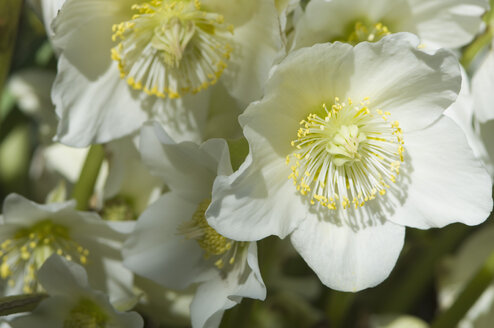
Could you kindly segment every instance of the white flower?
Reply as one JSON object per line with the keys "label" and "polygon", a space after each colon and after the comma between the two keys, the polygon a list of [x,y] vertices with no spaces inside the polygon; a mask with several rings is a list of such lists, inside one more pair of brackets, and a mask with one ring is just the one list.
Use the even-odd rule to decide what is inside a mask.
{"label": "white flower", "polygon": [[484,123],[489,120],[494,120],[494,92],[493,94],[494,86],[494,50],[491,46],[487,54],[475,72],[472,81],[472,90],[474,98],[475,110],[475,116],[480,122]]}
{"label": "white flower", "polygon": [[389,33],[404,32],[411,32],[417,34],[425,46],[454,48],[463,46],[470,42],[479,31],[482,23],[481,16],[488,7],[488,0],[340,0],[311,0],[308,4],[304,14],[295,28],[295,36],[294,47],[298,48],[324,42],[342,41],[354,44],[363,41],[376,41]]}
{"label": "white flower", "polygon": [[153,173],[163,178],[171,190],[160,198],[143,213],[138,220],[135,232],[126,242],[124,248],[124,264],[136,273],[152,280],[168,288],[182,289],[199,282],[191,307],[191,318],[193,327],[218,327],[224,310],[232,307],[241,301],[242,297],[265,299],[265,288],[261,278],[257,262],[257,249],[255,243],[245,243],[233,241],[220,235],[206,223],[204,214],[210,202],[212,183],[218,174],[232,174],[227,144],[223,140],[217,139],[210,140],[200,146],[189,142],[176,144],[158,126],[144,126],[141,132],[141,152],[145,161],[150,167]]}
{"label": "white flower", "polygon": [[109,227],[99,216],[93,213],[75,211],[75,201],[70,201],[62,203],[38,204],[28,200],[17,194],[11,194],[4,200],[0,239],[0,277],[8,281],[6,294],[27,293],[38,291],[37,271],[51,254],[56,253],[74,262],[82,264],[88,270],[91,283],[94,287],[109,292],[114,297],[121,297],[127,293],[119,291],[117,281],[129,282],[126,272],[116,271],[105,271],[109,265],[106,260],[120,260],[119,246],[126,236]]}
{"label": "white flower", "polygon": [[87,0],[67,0],[54,23],[55,36],[53,40],[55,47],[62,51],[58,66],[58,73],[53,92],[53,100],[61,120],[57,137],[64,143],[81,146],[96,142],[105,142],[133,132],[149,117],[156,117],[174,138],[199,140],[209,98],[209,86],[218,82],[223,83],[234,97],[246,103],[261,96],[262,87],[272,64],[282,49],[277,12],[273,2],[261,0],[220,1],[216,0],[151,0],[147,1],[125,0],[95,1]]}
{"label": "white flower", "polygon": [[32,313],[14,319],[11,323],[13,328],[30,328],[35,327],[40,328],[77,327],[94,328],[98,327],[111,328],[143,328],[143,320],[136,312],[126,313],[117,312],[110,303],[107,295],[99,291],[93,290],[83,266],[68,261],[55,254],[48,258],[38,274],[39,281],[50,296],[41,302]]}
{"label": "white flower", "polygon": [[267,83],[265,96],[261,101],[251,104],[239,119],[251,150],[246,162],[232,176],[216,178],[212,201],[207,213],[208,222],[222,235],[238,240],[257,240],[272,234],[283,238],[290,233],[293,245],[323,282],[331,288],[354,291],[379,284],[390,273],[401,250],[406,226],[420,228],[441,227],[457,221],[472,225],[484,221],[492,207],[490,179],[484,168],[474,157],[460,128],[441,113],[455,100],[460,87],[460,72],[455,58],[449,51],[441,50],[432,55],[416,49],[420,41],[410,33],[399,33],[384,38],[376,43],[363,42],[354,47],[344,43],[320,44],[294,52],[278,65]]}
{"label": "white flower", "polygon": [[102,218],[111,221],[134,221],[145,210],[147,206],[158,198],[164,186],[163,181],[157,179],[151,175],[147,167],[143,162],[133,139],[129,137],[110,142],[106,146],[106,150],[109,160],[109,172],[103,192],[103,203],[101,213]]}
{"label": "white flower", "polygon": [[474,115],[474,98],[470,90],[469,82],[470,82],[469,78],[464,70],[462,68],[462,79],[461,90],[456,101],[444,112],[444,114],[454,120],[462,129],[475,156],[480,159],[492,177],[494,177],[494,166],[492,160],[490,159],[488,146],[492,146],[488,137],[482,137],[482,124],[480,124]]}
{"label": "white flower", "polygon": [[[456,255],[447,258],[443,261],[438,279],[438,299],[440,308],[445,309],[449,308],[453,303],[466,285],[480,268],[489,256],[494,248],[494,227],[491,225],[486,225],[469,237],[462,245]],[[494,319],[494,285],[490,285],[477,300],[459,323],[458,328],[486,328],[491,327]]]}
{"label": "white flower", "polygon": [[487,154],[484,153],[482,159],[491,172],[491,176],[494,176],[494,109],[492,105],[494,99],[492,91],[494,87],[494,80],[493,76],[494,72],[494,53],[493,44],[491,44],[487,53],[482,59],[479,65],[473,73],[472,82],[473,110],[473,123],[485,147]]}

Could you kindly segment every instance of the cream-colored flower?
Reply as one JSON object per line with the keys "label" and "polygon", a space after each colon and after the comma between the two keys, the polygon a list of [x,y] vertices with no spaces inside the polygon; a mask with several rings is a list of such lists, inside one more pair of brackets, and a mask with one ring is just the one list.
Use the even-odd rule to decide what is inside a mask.
{"label": "cream-colored flower", "polygon": [[118,298],[127,293],[120,290],[117,281],[130,283],[127,272],[115,271],[110,271],[111,264],[121,259],[119,249],[126,235],[112,228],[95,213],[75,211],[75,201],[60,203],[38,204],[28,200],[17,194],[11,194],[4,200],[0,239],[0,275],[7,283],[6,294],[29,293],[39,291],[40,287],[37,278],[38,270],[50,255],[55,253],[69,260],[82,265],[88,270],[90,282],[94,287],[107,292],[113,298]]}
{"label": "cream-colored flower", "polygon": [[494,98],[492,90],[494,89],[494,50],[491,45],[490,49],[488,50],[487,55],[483,58],[481,63],[474,73],[472,80],[472,92],[474,97],[475,111],[476,119],[483,123],[490,120],[494,120],[494,108],[493,104]]}
{"label": "cream-colored flower", "polygon": [[231,95],[245,104],[261,96],[264,83],[270,68],[282,49],[277,12],[273,1],[253,0],[221,1],[217,0],[151,0],[147,1],[125,0],[97,1],[89,0],[67,0],[54,22],[55,35],[53,41],[56,48],[61,51],[53,94],[57,112],[61,119],[57,138],[64,143],[80,146],[98,142],[105,142],[133,132],[148,118],[156,118],[175,139],[200,141],[210,96],[211,86],[217,82],[223,84]]}
{"label": "cream-colored flower", "polygon": [[380,283],[391,271],[401,250],[406,226],[424,229],[443,226],[457,221],[472,225],[485,221],[492,208],[491,182],[487,172],[473,154],[461,129],[450,119],[441,113],[454,102],[460,88],[460,73],[455,56],[445,49],[429,54],[418,49],[419,40],[410,33],[398,33],[386,37],[375,43],[362,42],[354,47],[345,43],[320,44],[293,52],[276,67],[268,81],[264,98],[250,105],[239,118],[251,150],[246,161],[234,175],[217,177],[214,185],[212,202],[207,212],[208,223],[220,233],[236,240],[257,240],[272,234],[284,237],[290,234],[293,245],[323,282],[331,288],[350,291],[360,290]]}
{"label": "cream-colored flower", "polygon": [[491,159],[494,151],[494,145],[488,135],[492,133],[487,124],[483,124],[479,122],[475,114],[475,96],[472,94],[470,84],[470,79],[462,68],[462,81],[461,90],[456,101],[446,110],[444,114],[452,119],[461,127],[464,132],[469,144],[472,149],[475,156],[480,159],[491,176],[494,177],[494,164]]}
{"label": "cream-colored flower", "polygon": [[216,176],[232,173],[227,143],[220,139],[212,139],[199,146],[190,142],[176,143],[158,126],[149,125],[142,128],[140,150],[146,163],[154,174],[162,178],[170,188],[170,192],[164,194],[139,217],[135,231],[126,242],[123,250],[124,264],[135,273],[150,279],[168,288],[182,290],[190,286],[197,286],[190,308],[192,327],[218,327],[224,311],[238,304],[243,297],[264,299],[266,291],[258,268],[256,243],[238,242],[224,237],[209,226],[205,218],[205,212],[210,202],[212,185]]}
{"label": "cream-colored flower", "polygon": [[421,40],[422,46],[456,48],[468,44],[479,31],[482,23],[481,17],[488,7],[488,0],[340,0],[311,0],[308,4],[304,14],[295,27],[295,33],[294,48],[310,46],[316,43],[340,41],[354,44],[364,41],[374,42],[391,33],[404,32],[409,32],[417,34]]}
{"label": "cream-colored flower", "polygon": [[41,284],[49,297],[41,302],[32,313],[14,318],[11,323],[13,328],[30,328],[34,327],[41,328],[70,327],[79,328],[143,328],[143,320],[136,312],[124,313],[116,311],[105,294],[101,291],[93,290],[84,267],[53,254],[40,269],[38,275]]}
{"label": "cream-colored flower", "polygon": [[135,221],[140,214],[146,209],[149,204],[155,201],[166,187],[163,182],[151,175],[147,167],[143,162],[135,144],[138,140],[128,137],[108,143],[105,148],[108,157],[109,171],[102,194],[102,201],[100,213],[103,219],[113,221]]}

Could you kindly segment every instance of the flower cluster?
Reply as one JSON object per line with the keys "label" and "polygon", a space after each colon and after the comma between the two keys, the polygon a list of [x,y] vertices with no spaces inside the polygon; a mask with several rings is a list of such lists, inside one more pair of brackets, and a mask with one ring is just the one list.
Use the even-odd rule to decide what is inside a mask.
{"label": "flower cluster", "polygon": [[[30,312],[6,317],[5,324],[14,327],[153,327],[157,326],[230,327],[246,319],[245,327],[313,327],[318,323],[342,328],[347,309],[338,307],[338,291],[354,293],[380,284],[391,274],[401,255],[413,257],[414,244],[440,249],[422,256],[432,276],[434,262],[461,242],[469,227],[482,224],[491,214],[494,147],[487,136],[492,133],[494,93],[494,15],[487,0],[98,0],[33,1],[25,11],[37,13],[45,27],[44,44],[36,51],[36,69],[12,70],[2,111],[18,113],[34,127],[28,149],[28,132],[20,130],[21,139],[8,139],[22,124],[0,134],[0,177],[3,202],[0,237],[0,274],[3,296],[19,295],[37,302]],[[345,319],[350,326],[365,319],[368,326],[391,327],[426,326],[420,319],[369,316]],[[460,295],[447,289],[449,278],[440,278],[445,309]],[[12,173],[24,163],[30,166],[22,189]],[[424,288],[416,279],[400,281],[398,276],[389,281],[419,291]],[[451,238],[434,238],[444,232],[425,230],[453,225]],[[488,248],[472,268],[480,266],[493,250]],[[328,303],[323,296],[323,285],[333,290]],[[403,310],[384,305],[382,310],[397,313]],[[328,319],[316,303],[326,303]],[[405,240],[406,227],[417,229]]]}

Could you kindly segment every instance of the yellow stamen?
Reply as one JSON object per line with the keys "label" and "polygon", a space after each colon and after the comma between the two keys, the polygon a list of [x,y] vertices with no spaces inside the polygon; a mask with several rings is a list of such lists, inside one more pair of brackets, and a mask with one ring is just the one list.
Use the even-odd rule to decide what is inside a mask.
{"label": "yellow stamen", "polygon": [[365,97],[358,107],[349,98],[347,104],[343,103],[336,97],[333,103],[329,108],[326,104],[322,104],[322,112],[309,114],[306,119],[300,122],[301,127],[297,132],[297,139],[290,142],[294,150],[287,158],[286,164],[290,166],[292,172],[288,178],[293,180],[297,190],[304,196],[308,196],[311,204],[318,203],[330,209],[336,209],[338,204],[344,209],[350,208],[351,204],[356,208],[363,206],[368,200],[373,200],[378,194],[383,196],[390,187],[388,181],[395,182],[399,173],[401,163],[404,159],[404,144],[402,132],[397,121],[389,122],[388,118],[392,113],[379,109],[371,110],[369,99]]}
{"label": "yellow stamen", "polygon": [[227,66],[226,62],[229,58],[233,49],[229,42],[233,27],[225,23],[222,15],[216,13],[203,10],[198,0],[150,0],[138,5],[133,5],[132,9],[137,11],[131,20],[113,25],[113,41],[120,42],[111,50],[111,58],[117,62],[121,75],[132,88],[160,97],[178,98],[187,93],[196,93],[216,83]]}

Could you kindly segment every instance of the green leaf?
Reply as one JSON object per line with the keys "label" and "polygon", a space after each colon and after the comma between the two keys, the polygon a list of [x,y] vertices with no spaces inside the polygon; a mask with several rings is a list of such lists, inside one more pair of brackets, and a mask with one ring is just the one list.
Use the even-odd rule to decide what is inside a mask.
{"label": "green leaf", "polygon": [[231,140],[227,140],[228,146],[229,147],[231,164],[234,171],[236,171],[245,160],[245,159],[248,154],[249,150],[249,146],[247,141],[246,138],[238,138],[240,139]]}
{"label": "green leaf", "polygon": [[43,293],[38,293],[36,294],[29,294],[10,296],[0,298],[0,316],[4,316],[17,313],[28,312],[34,310],[42,300],[48,297],[48,295]]}

